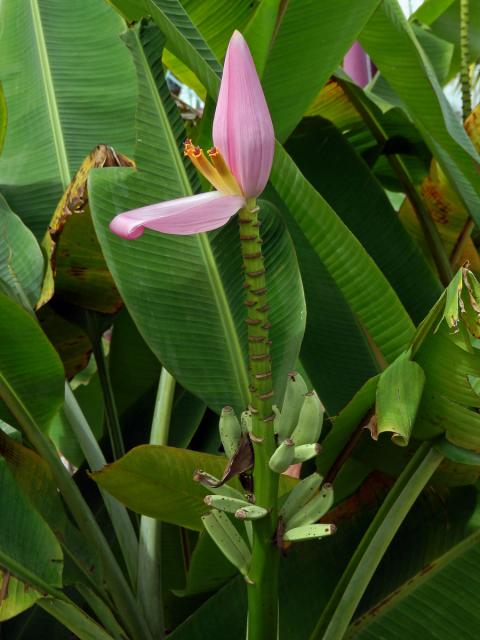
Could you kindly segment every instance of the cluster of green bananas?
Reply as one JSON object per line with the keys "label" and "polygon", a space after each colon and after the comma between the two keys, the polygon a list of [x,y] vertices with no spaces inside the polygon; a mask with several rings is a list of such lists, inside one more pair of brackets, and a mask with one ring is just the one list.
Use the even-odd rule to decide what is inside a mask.
{"label": "cluster of green bananas", "polygon": [[[205,529],[228,560],[237,568],[247,581],[253,537],[252,522],[268,515],[269,511],[263,507],[255,504],[255,497],[251,494],[243,494],[235,488],[201,470],[194,473],[194,480],[209,488],[211,493],[203,499],[212,510],[201,518]],[[318,443],[322,426],[324,409],[315,392],[308,392],[305,382],[300,375],[295,373],[289,376],[282,412],[275,409],[276,416],[274,425],[278,446],[269,463],[271,469],[277,473],[282,473],[292,464],[305,461],[318,454],[320,447]],[[315,524],[331,507],[333,500],[333,487],[329,484],[323,484],[323,479],[317,472],[298,482],[287,496],[279,512],[277,544],[290,543],[305,540],[322,538],[333,533],[336,527],[331,524]],[[219,427],[220,436],[225,453],[230,462],[238,455],[242,440],[250,436],[252,427],[251,412],[244,411],[239,420],[231,407],[224,407],[220,416]],[[245,524],[246,538],[241,534],[240,521]]]}
{"label": "cluster of green bananas", "polygon": [[279,445],[269,461],[270,468],[277,473],[283,473],[290,465],[307,461],[317,455],[321,448],[318,442],[322,429],[324,408],[315,391],[308,391],[305,382],[299,373],[293,372],[289,374],[282,411],[274,406],[275,416],[274,427]]}
{"label": "cluster of green bananas", "polygon": [[[251,563],[252,533],[251,520],[266,515],[267,511],[261,507],[244,501],[241,494],[236,489],[224,485],[217,490],[224,492],[205,497],[205,502],[214,509],[201,517],[206,530],[223,554],[249,582],[248,571]],[[333,489],[331,484],[322,484],[323,478],[316,472],[299,482],[288,495],[279,512],[279,531],[281,531],[281,540],[277,540],[278,544],[290,543],[322,538],[335,533],[336,527],[332,524],[315,524],[331,508],[333,501]],[[229,518],[229,513],[233,513],[239,519],[245,518],[247,541]],[[239,511],[247,510],[244,515],[239,515]]]}

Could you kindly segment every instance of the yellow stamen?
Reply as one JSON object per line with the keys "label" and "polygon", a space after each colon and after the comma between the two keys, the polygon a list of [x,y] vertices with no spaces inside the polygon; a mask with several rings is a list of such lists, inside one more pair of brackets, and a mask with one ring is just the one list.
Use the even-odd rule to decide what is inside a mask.
{"label": "yellow stamen", "polygon": [[206,158],[201,148],[193,145],[191,139],[186,139],[184,143],[184,154],[189,157],[195,167],[217,190],[227,194],[243,195],[240,187],[228,168],[224,160],[216,149],[213,149],[208,152],[212,162]]}
{"label": "yellow stamen", "polygon": [[225,160],[217,148],[214,147],[208,151],[209,157],[215,168],[224,181],[231,193],[242,195],[242,191],[236,179],[230,170]]}

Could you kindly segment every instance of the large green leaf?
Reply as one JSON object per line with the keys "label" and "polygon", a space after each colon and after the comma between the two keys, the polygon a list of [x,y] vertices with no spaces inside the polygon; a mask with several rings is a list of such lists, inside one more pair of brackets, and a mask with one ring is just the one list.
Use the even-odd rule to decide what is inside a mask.
{"label": "large green leaf", "polygon": [[0,22],[3,26],[0,36],[0,70],[9,111],[9,122],[3,153],[0,159],[1,189],[11,205],[38,237],[43,235],[57,203],[84,157],[100,142],[105,142],[128,154],[134,145],[132,122],[135,97],[135,87],[131,62],[118,37],[124,27],[123,20],[102,0],[72,0],[66,4],[63,0],[4,0],[0,7]]}
{"label": "large green leaf", "polygon": [[[60,587],[62,583],[63,556],[59,543],[45,522],[26,500],[17,486],[5,462],[0,459],[0,511],[4,515],[0,529],[0,578],[2,582],[2,596],[0,600],[0,620],[15,615],[29,606],[42,595],[30,585],[24,582],[24,574],[32,574],[52,587]],[[21,572],[17,573],[19,567]]]}
{"label": "large green leaf", "polygon": [[376,374],[381,366],[368,342],[366,334],[343,294],[296,223],[287,212],[286,217],[289,229],[296,247],[307,304],[307,324],[300,355],[302,364],[307,372],[313,385],[330,415],[336,415],[348,402],[365,381]]}
{"label": "large green leaf", "polygon": [[[129,311],[150,348],[183,386],[217,411],[227,403],[241,409],[248,403],[248,374],[246,364],[246,331],[242,287],[242,276],[237,224],[235,220],[217,232],[185,237],[163,235],[147,232],[133,243],[120,239],[108,231],[108,223],[115,214],[142,205],[191,193],[192,187],[178,148],[185,135],[175,107],[162,80],[159,53],[162,41],[155,26],[144,26],[128,33],[126,37],[137,67],[140,97],[138,117],[138,137],[141,141],[136,152],[136,159],[140,170],[136,173],[112,170],[93,172],[90,181],[90,200],[94,220],[105,257]],[[272,354],[277,396],[281,398],[287,372],[293,368],[299,350],[305,322],[304,298],[293,246],[281,219],[273,207],[262,205],[263,215],[262,235],[264,239],[272,328]]]}
{"label": "large green leaf", "polygon": [[413,323],[383,274],[363,248],[360,243],[348,229],[329,205],[302,174],[282,147],[277,143],[271,179],[272,184],[287,207],[291,215],[334,280],[354,313],[386,361],[391,361],[402,352],[413,333]]}
{"label": "large green leaf", "polygon": [[[93,479],[104,489],[134,511],[141,513],[168,523],[174,524],[199,531],[204,530],[200,518],[208,510],[202,499],[209,493],[203,486],[193,480],[193,475],[196,470],[200,469],[220,478],[228,461],[226,457],[167,446],[144,445],[135,448],[114,463],[106,466],[100,471],[92,474]],[[292,478],[281,476],[280,494],[289,490],[295,482]],[[233,484],[241,491],[239,483],[235,480]]]}
{"label": "large green leaf", "polygon": [[4,198],[0,194],[0,290],[15,300],[24,307],[34,309],[39,297],[43,278],[44,266],[44,259],[39,245],[32,233],[23,223],[19,217],[10,209]]}
{"label": "large green leaf", "polygon": [[357,154],[335,126],[320,118],[308,118],[298,127],[287,143],[286,148],[307,180],[318,190],[357,238],[385,275],[414,321],[419,322],[428,312],[442,291],[440,284],[413,241],[405,230],[384,191],[366,164]]}
{"label": "large green leaf", "polygon": [[5,384],[12,389],[41,428],[46,430],[63,402],[64,396],[64,371],[60,359],[37,323],[30,314],[7,297],[0,293],[0,334],[3,338],[0,342],[0,379],[2,386]]}
{"label": "large green leaf", "polygon": [[360,41],[394,91],[398,94],[407,112],[417,127],[451,183],[462,199],[473,218],[480,222],[480,184],[478,178],[478,167],[479,157],[456,115],[443,93],[430,63],[413,32],[396,0],[384,0],[368,23],[361,35]]}
{"label": "large green leaf", "polygon": [[286,10],[267,62],[262,82],[270,109],[278,140],[285,140],[297,124],[320,89],[334,70],[340,65],[346,53],[379,3],[379,0],[365,0],[353,3],[349,0],[324,0],[320,3],[316,0],[290,0],[286,5]]}
{"label": "large green leaf", "polygon": [[386,637],[390,640],[398,640],[408,637],[414,640],[430,637],[440,640],[449,640],[453,637],[474,638],[480,625],[480,618],[478,604],[478,595],[480,591],[480,533],[477,531],[430,563],[375,605],[372,609],[356,620],[345,637],[357,640],[376,640],[380,637]]}
{"label": "large green leaf", "polygon": [[144,445],[133,449],[122,458],[93,475],[94,480],[104,489],[133,510],[165,522],[200,531],[204,528],[199,517],[209,510],[202,500],[208,492],[203,486],[193,480],[193,475],[196,470],[201,469],[217,477],[221,477],[227,462],[225,457],[165,446]]}

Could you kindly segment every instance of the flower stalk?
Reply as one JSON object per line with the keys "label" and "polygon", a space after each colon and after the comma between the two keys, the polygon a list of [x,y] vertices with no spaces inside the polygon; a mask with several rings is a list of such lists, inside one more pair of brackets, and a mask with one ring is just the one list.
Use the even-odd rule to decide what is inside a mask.
{"label": "flower stalk", "polygon": [[248,640],[276,640],[278,621],[278,583],[279,553],[273,541],[277,524],[277,500],[279,475],[269,469],[269,460],[276,448],[274,433],[272,403],[273,393],[269,331],[267,287],[258,212],[255,199],[250,199],[239,215],[240,237],[245,279],[244,286],[246,293],[248,349],[250,384],[250,408],[252,415],[252,442],[254,450],[254,488],[256,504],[269,509],[269,516],[253,522],[253,541],[252,562],[249,570],[248,599]]}

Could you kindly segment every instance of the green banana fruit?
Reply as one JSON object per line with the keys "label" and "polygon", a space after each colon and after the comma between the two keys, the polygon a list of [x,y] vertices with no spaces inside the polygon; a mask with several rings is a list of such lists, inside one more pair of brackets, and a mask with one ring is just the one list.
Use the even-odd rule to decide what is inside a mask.
{"label": "green banana fruit", "polygon": [[227,458],[231,459],[237,450],[240,442],[242,431],[240,423],[234,412],[233,408],[229,406],[225,406],[222,410],[219,422],[219,428],[220,436]]}
{"label": "green banana fruit", "polygon": [[312,391],[305,394],[301,410],[299,415],[298,422],[291,436],[297,446],[318,442],[320,436],[323,420],[324,408],[315,391]]}
{"label": "green banana fruit", "polygon": [[288,374],[288,379],[283,404],[280,415],[274,422],[274,428],[280,442],[290,436],[298,421],[303,402],[304,395],[307,391],[307,387],[301,375],[296,372],[292,372]]}
{"label": "green banana fruit", "polygon": [[313,473],[296,484],[287,497],[279,512],[279,516],[286,522],[316,494],[323,481],[323,477],[317,473]]}
{"label": "green banana fruit", "polygon": [[251,561],[251,553],[246,543],[226,514],[218,511],[213,510],[201,518],[206,530],[212,539],[225,556],[240,572],[248,581],[248,571]]}
{"label": "green banana fruit", "polygon": [[229,513],[234,513],[238,510],[245,507],[252,506],[249,502],[242,498],[242,499],[237,498],[223,495],[208,495],[203,499],[206,505],[215,509]]}
{"label": "green banana fruit", "polygon": [[247,434],[252,432],[252,416],[251,411],[247,410],[243,412],[242,412],[240,421],[241,423],[241,429],[243,434]]}
{"label": "green banana fruit", "polygon": [[293,440],[289,438],[285,438],[272,455],[269,461],[269,466],[271,470],[279,474],[283,473],[293,462],[295,454],[295,448]]}
{"label": "green banana fruit", "polygon": [[236,519],[245,520],[256,520],[264,517],[268,514],[268,510],[260,506],[247,504],[247,505],[240,508],[236,510],[234,514]]}
{"label": "green banana fruit", "polygon": [[320,492],[310,500],[301,508],[290,517],[285,523],[287,531],[290,529],[312,524],[319,520],[331,507],[333,503],[333,488],[331,484],[324,484]]}
{"label": "green banana fruit", "polygon": [[318,455],[321,450],[321,446],[318,442],[313,444],[305,444],[295,447],[295,454],[293,464],[305,462]]}
{"label": "green banana fruit", "polygon": [[336,532],[336,526],[333,524],[312,524],[291,529],[286,532],[283,537],[283,540],[287,542],[294,542],[312,539],[320,539]]}

